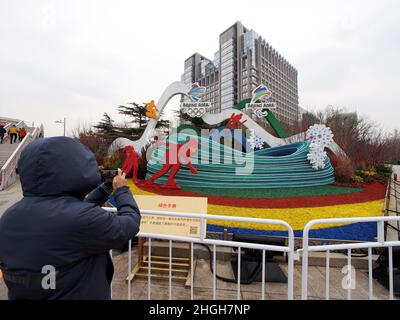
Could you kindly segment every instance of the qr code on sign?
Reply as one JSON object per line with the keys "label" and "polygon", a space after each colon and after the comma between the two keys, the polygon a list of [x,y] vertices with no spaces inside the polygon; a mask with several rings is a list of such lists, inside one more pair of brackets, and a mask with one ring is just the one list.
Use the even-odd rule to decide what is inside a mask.
{"label": "qr code on sign", "polygon": [[198,227],[196,226],[190,226],[190,234],[197,234],[198,230]]}

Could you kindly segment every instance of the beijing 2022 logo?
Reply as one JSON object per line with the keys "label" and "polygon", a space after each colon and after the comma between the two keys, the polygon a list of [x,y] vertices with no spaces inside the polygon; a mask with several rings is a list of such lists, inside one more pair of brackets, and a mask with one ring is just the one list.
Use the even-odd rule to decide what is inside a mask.
{"label": "beijing 2022 logo", "polygon": [[191,117],[201,117],[208,112],[209,108],[210,108],[211,104],[210,102],[204,102],[200,101],[202,96],[204,95],[206,91],[206,87],[201,87],[198,83],[194,83],[191,88],[187,94],[191,101],[189,102],[182,102],[181,104],[181,108],[182,112],[187,114]]}
{"label": "beijing 2022 logo", "polygon": [[275,109],[277,105],[273,102],[268,101],[268,99],[272,97],[272,92],[269,88],[269,87],[263,84],[261,84],[255,88],[252,93],[253,93],[252,99],[251,99],[250,103],[246,103],[246,110],[253,110],[254,114],[259,118],[266,117],[268,114],[268,109]]}

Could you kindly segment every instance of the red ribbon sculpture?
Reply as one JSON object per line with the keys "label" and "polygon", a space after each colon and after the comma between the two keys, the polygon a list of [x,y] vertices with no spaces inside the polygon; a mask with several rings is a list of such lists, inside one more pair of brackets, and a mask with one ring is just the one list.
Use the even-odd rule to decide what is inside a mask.
{"label": "red ribbon sculpture", "polygon": [[136,185],[138,181],[137,177],[138,173],[138,161],[139,163],[138,155],[134,149],[133,146],[126,146],[123,150],[125,155],[125,159],[122,167],[122,171],[127,175],[129,175],[132,171],[132,180]]}

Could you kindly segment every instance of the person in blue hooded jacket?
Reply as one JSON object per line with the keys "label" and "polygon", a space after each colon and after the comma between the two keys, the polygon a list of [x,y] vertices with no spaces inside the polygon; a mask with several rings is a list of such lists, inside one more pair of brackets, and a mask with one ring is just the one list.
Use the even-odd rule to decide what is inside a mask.
{"label": "person in blue hooded jacket", "polygon": [[[101,177],[95,157],[86,147],[71,138],[63,137],[54,137],[37,140],[25,148],[18,163],[18,168],[24,197],[8,209],[0,219],[0,262],[5,283],[8,288],[9,299],[111,299],[110,287],[114,271],[109,252],[110,249],[119,249],[138,233],[140,221],[140,211],[126,183],[125,175],[120,171],[113,181],[113,191],[101,182]],[[117,204],[117,214],[110,213],[100,208],[112,191]],[[51,273],[52,269],[55,281],[51,282]]]}

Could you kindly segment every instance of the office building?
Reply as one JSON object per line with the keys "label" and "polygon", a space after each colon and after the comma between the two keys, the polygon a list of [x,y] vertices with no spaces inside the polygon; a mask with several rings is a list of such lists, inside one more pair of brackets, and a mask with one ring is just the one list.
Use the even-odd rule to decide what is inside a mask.
{"label": "office building", "polygon": [[293,124],[298,121],[299,116],[297,70],[280,54],[268,43],[254,31],[246,28],[239,22],[237,22],[219,35],[219,49],[214,55],[213,60],[196,53],[185,60],[182,81],[187,84],[198,82],[201,85],[207,87],[207,91],[202,100],[211,102],[211,113],[217,113],[225,109],[231,108],[245,98],[251,98],[253,89],[262,83],[268,85],[273,93],[271,99],[277,106],[274,112],[278,119],[287,124]]}

